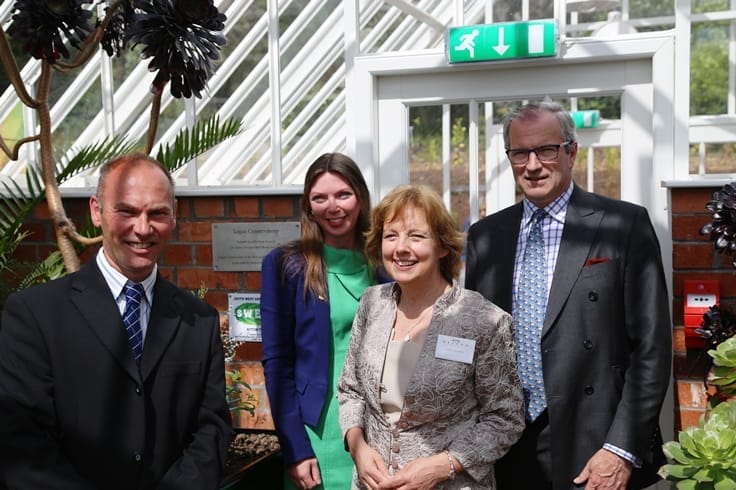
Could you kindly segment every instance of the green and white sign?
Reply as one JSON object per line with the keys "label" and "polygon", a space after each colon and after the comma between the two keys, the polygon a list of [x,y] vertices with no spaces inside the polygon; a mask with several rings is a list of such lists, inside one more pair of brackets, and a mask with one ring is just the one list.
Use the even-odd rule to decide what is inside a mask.
{"label": "green and white sign", "polygon": [[556,22],[552,20],[535,20],[533,21],[498,23],[493,24],[453,27],[448,30],[447,41],[447,58],[450,63],[455,63],[555,56],[557,52]]}
{"label": "green and white sign", "polygon": [[597,128],[600,115],[600,110],[584,110],[582,111],[574,111],[570,112],[572,118],[575,124],[575,128]]}
{"label": "green and white sign", "polygon": [[228,309],[230,338],[235,341],[260,342],[261,338],[260,293],[228,293]]}

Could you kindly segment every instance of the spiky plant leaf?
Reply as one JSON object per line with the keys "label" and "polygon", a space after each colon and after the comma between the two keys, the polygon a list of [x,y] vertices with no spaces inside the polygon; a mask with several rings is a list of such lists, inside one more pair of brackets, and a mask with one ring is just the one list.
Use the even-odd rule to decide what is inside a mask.
{"label": "spiky plant leaf", "polygon": [[189,129],[183,129],[177,136],[172,144],[163,145],[159,148],[156,158],[172,172],[178,169],[189,161],[227,139],[237,135],[242,131],[242,123],[237,120],[227,120],[221,123],[217,115],[199,122]]}
{"label": "spiky plant leaf", "polygon": [[109,137],[80,149],[69,159],[64,154],[57,157],[56,179],[59,184],[63,183],[76,175],[89,169],[98,167],[107,161],[121,155],[132,152],[136,146],[134,143],[128,141],[125,136]]}
{"label": "spiky plant leaf", "polygon": [[28,234],[20,232],[24,222],[43,197],[43,186],[40,171],[35,167],[29,166],[25,174],[26,180],[25,189],[12,178],[2,182],[2,188],[0,192],[3,198],[0,202],[0,270],[6,270],[9,259],[17,247]]}
{"label": "spiky plant leaf", "polygon": [[22,289],[36,283],[46,282],[63,276],[66,272],[62,256],[59,251],[53,251],[40,263],[35,266],[21,281],[18,289]]}

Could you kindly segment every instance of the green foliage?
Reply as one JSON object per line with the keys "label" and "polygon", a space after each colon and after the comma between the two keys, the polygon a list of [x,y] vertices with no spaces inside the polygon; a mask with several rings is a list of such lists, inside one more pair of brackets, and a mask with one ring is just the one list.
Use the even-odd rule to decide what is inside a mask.
{"label": "green foliage", "polygon": [[664,444],[663,449],[665,453],[674,463],[663,466],[659,471],[660,476],[670,481],[677,482],[676,488],[680,490],[736,490],[736,399],[718,405],[706,416],[701,417],[699,427],[690,427],[679,433],[677,442],[672,441]]}
{"label": "green foliage", "polygon": [[467,128],[464,123],[464,119],[460,117],[455,118],[451,127],[451,135],[452,161],[452,165],[462,165],[464,162],[464,157],[468,133],[467,132]]}
{"label": "green foliage", "polygon": [[228,381],[226,384],[226,397],[229,408],[231,412],[247,411],[251,416],[255,416],[255,410],[257,401],[257,397],[253,393],[250,385],[243,380],[239,370],[226,370],[225,374]]}
{"label": "green foliage", "polygon": [[192,129],[184,129],[179,133],[171,145],[161,146],[155,158],[172,171],[176,170],[189,161],[223,141],[240,133],[242,126],[241,122],[236,120],[228,120],[221,123],[218,116],[213,116],[197,123]]}
{"label": "green foliage", "polygon": [[23,277],[18,287],[19,290],[34,284],[47,282],[61,277],[67,273],[64,264],[62,254],[58,251],[52,251],[42,262],[38,264],[27,274]]}
{"label": "green foliage", "polygon": [[578,99],[578,110],[599,110],[602,118],[614,120],[620,118],[620,96],[603,96],[601,97],[587,97]]}
{"label": "green foliage", "polygon": [[724,114],[727,101],[728,79],[728,53],[726,41],[711,40],[700,42],[692,47],[690,82],[691,113],[700,115]]}
{"label": "green foliage", "polygon": [[16,248],[26,237],[28,233],[20,231],[23,224],[43,195],[43,186],[40,173],[36,167],[29,167],[26,176],[26,190],[14,180],[2,181],[2,190],[3,198],[0,202],[0,270],[9,271],[11,257]]}
{"label": "green foliage", "polygon": [[718,345],[716,349],[709,350],[708,353],[713,359],[713,368],[708,379],[708,383],[717,387],[721,397],[713,397],[713,405],[717,404],[724,398],[736,397],[736,335],[724,341]]}

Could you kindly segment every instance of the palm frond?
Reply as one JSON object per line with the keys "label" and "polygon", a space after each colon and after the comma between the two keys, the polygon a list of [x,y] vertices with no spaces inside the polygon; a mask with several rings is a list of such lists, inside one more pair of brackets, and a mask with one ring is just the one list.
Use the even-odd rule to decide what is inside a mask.
{"label": "palm frond", "polygon": [[57,163],[56,168],[56,179],[59,184],[86,170],[100,166],[107,161],[119,156],[130,152],[134,150],[136,145],[128,141],[125,136],[117,135],[119,136],[109,137],[85,147],[82,148],[71,158],[61,155],[56,158]]}
{"label": "palm frond", "polygon": [[182,130],[177,136],[172,144],[161,145],[155,158],[164,165],[172,172],[178,169],[189,161],[225,140],[238,134],[242,131],[241,120],[227,120],[221,123],[217,115],[199,122],[189,129]]}
{"label": "palm frond", "polygon": [[0,270],[6,270],[7,265],[10,258],[17,247],[29,234],[20,231],[25,221],[42,199],[44,195],[42,180],[39,170],[35,167],[29,166],[26,172],[26,187],[24,188],[13,179],[2,180],[2,188],[0,192],[3,197],[0,201]]}
{"label": "palm frond", "polygon": [[17,289],[22,289],[33,284],[46,282],[63,276],[66,272],[63,259],[61,254],[58,250],[52,252],[40,263],[35,266],[28,274],[24,276]]}

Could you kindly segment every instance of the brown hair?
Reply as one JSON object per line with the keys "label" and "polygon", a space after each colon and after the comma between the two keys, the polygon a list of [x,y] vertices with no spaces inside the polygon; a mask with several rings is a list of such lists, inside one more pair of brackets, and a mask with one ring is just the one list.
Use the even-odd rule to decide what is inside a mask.
{"label": "brown hair", "polygon": [[447,255],[440,259],[440,272],[447,281],[451,283],[458,276],[461,266],[461,256],[464,246],[464,235],[457,230],[454,220],[437,193],[429,187],[422,185],[401,185],[394,188],[372,211],[370,229],[366,236],[366,254],[369,261],[379,267],[382,262],[382,241],[384,224],[392,221],[410,207],[423,211],[430,228],[432,236],[443,250],[447,250]]}
{"label": "brown hair", "polygon": [[[304,290],[327,300],[327,291],[325,269],[322,256],[324,243],[324,234],[312,215],[309,199],[310,193],[318,178],[326,173],[334,173],[343,178],[350,186],[355,193],[360,209],[355,229],[355,246],[356,250],[362,250],[365,242],[364,235],[368,228],[370,208],[370,197],[368,189],[359,167],[350,157],[340,153],[325,153],[319,157],[311,164],[306,173],[303,192],[300,203],[301,213],[301,236],[299,240],[291,243],[284,247],[285,252],[282,261],[282,269],[289,274],[296,275],[302,268],[305,272]],[[301,256],[304,264],[298,264],[293,260],[294,256]]]}

